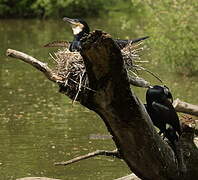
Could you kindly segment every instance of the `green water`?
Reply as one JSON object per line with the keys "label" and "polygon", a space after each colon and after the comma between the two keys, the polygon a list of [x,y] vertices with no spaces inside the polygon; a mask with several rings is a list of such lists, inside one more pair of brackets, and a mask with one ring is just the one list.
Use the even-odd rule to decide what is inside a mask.
{"label": "green water", "polygon": [[[30,66],[18,60],[6,57],[5,52],[7,48],[11,48],[25,52],[47,63],[52,66],[53,62],[49,57],[49,52],[53,52],[55,49],[46,49],[41,46],[53,40],[72,40],[71,30],[65,23],[60,20],[50,20],[46,21],[30,20],[0,20],[0,122],[0,180],[9,180],[30,176],[41,176],[59,178],[63,180],[67,179],[71,180],[78,179],[86,180],[99,179],[111,180],[131,173],[123,161],[107,157],[97,157],[82,161],[66,167],[54,166],[54,162],[69,160],[74,157],[99,149],[113,150],[115,147],[111,139],[90,139],[90,136],[97,134],[103,135],[108,133],[101,119],[94,113],[81,106],[77,103],[72,106],[71,100],[58,92],[58,88],[54,83],[50,82],[39,72]],[[171,88],[174,96],[191,103],[198,104],[198,99],[197,95],[198,89],[198,77],[186,78],[168,70],[169,66],[165,64],[161,65],[153,61],[145,66],[160,76],[163,81]],[[111,33],[114,37],[131,38],[138,36],[138,31],[133,31],[125,29],[116,22],[106,21],[105,25],[101,19],[88,19],[92,29],[99,28]],[[144,103],[145,90],[140,88],[133,88]],[[159,82],[145,72],[141,75],[154,84]],[[144,60],[152,59],[150,51],[147,51]],[[133,25],[139,26],[136,21],[132,22]],[[149,39],[146,44],[149,46]],[[140,36],[145,33],[141,32]],[[122,22],[122,18],[118,21]]]}

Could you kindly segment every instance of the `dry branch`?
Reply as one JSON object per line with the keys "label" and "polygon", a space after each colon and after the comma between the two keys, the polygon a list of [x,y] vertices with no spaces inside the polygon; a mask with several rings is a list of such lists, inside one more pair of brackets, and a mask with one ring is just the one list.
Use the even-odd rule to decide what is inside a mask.
{"label": "dry branch", "polygon": [[198,116],[198,106],[196,105],[191,104],[184,102],[177,98],[178,99],[174,100],[173,105],[177,112],[180,112],[189,114],[193,115]]}
{"label": "dry branch", "polygon": [[62,78],[53,73],[53,72],[47,65],[47,64],[40,61],[33,57],[19,51],[18,51],[11,49],[7,49],[6,54],[8,56],[19,59],[31,65],[40,71],[43,72],[48,79],[54,82],[61,81],[62,81]]}
{"label": "dry branch", "polygon": [[129,76],[129,81],[130,85],[133,85],[134,86],[148,88],[150,85],[150,83],[142,78],[138,77]]}
{"label": "dry branch", "polygon": [[63,165],[65,166],[79,161],[87,159],[93,157],[100,155],[115,157],[120,158],[120,155],[118,151],[117,150],[111,151],[102,150],[98,150],[93,152],[92,152],[85,155],[79,156],[75,158],[68,161],[62,162],[58,162],[54,164],[57,165]]}

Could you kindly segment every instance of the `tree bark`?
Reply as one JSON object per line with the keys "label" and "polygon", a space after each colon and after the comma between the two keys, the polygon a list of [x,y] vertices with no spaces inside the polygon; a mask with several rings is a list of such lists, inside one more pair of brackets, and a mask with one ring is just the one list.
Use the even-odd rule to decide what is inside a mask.
{"label": "tree bark", "polygon": [[[100,31],[95,31],[82,41],[82,50],[81,54],[84,60],[89,81],[89,88],[93,90],[87,90],[87,93],[79,99],[80,103],[91,110],[95,111],[103,120],[112,136],[115,143],[121,156],[127,164],[131,171],[135,173],[139,178],[147,180],[161,180],[178,179],[189,180],[198,179],[198,170],[197,166],[198,160],[198,151],[193,141],[194,135],[193,128],[184,126],[182,135],[179,142],[179,147],[182,153],[183,160],[181,165],[171,148],[157,133],[143,105],[131,90],[127,73],[124,67],[122,55],[116,43],[111,38],[109,35]],[[184,166],[186,168],[179,169]]]}
{"label": "tree bark", "polygon": [[90,92],[88,96],[81,100],[81,103],[85,106],[99,114],[104,121],[109,131],[112,135],[113,139],[123,158],[133,172],[139,177],[143,179],[168,179],[168,177],[172,177],[179,172],[175,159],[174,154],[169,146],[159,137],[152,124],[151,121],[142,104],[131,90],[128,79],[126,70],[124,68],[121,52],[115,43],[108,34],[102,33],[96,31],[93,35],[88,38],[85,42],[89,41],[89,43],[84,45],[83,48],[82,55],[86,66],[91,89],[93,89],[97,92]]}

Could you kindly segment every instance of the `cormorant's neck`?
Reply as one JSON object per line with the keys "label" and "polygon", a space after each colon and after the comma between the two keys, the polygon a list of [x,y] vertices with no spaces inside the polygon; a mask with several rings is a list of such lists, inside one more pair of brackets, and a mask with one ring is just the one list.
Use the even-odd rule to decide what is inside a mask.
{"label": "cormorant's neck", "polygon": [[74,40],[76,41],[80,41],[80,40],[86,33],[82,31],[81,32],[75,35],[74,36]]}

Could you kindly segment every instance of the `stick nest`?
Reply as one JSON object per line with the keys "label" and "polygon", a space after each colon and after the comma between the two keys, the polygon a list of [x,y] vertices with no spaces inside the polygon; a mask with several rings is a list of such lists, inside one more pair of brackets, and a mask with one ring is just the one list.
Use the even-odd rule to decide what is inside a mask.
{"label": "stick nest", "polygon": [[[53,69],[54,73],[63,78],[63,80],[60,84],[60,91],[70,97],[70,98],[74,100],[72,101],[79,100],[82,93],[84,96],[87,91],[93,91],[93,90],[89,88],[89,83],[84,63],[83,59],[79,52],[70,52],[68,48],[67,48],[63,50],[59,50],[52,55],[50,54],[52,58],[56,63],[56,66],[54,70]],[[136,71],[140,70],[140,65],[138,64],[144,61],[140,61],[140,52],[144,49],[141,45],[142,43],[137,44],[133,44],[129,43],[128,45],[124,47],[121,51],[124,61],[125,68],[126,68],[129,73],[136,77],[137,77]]]}

